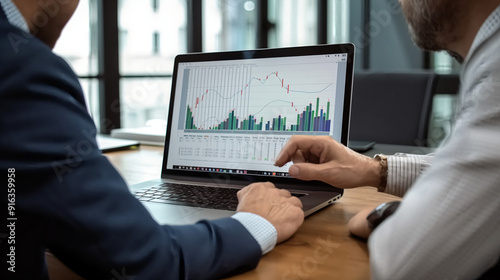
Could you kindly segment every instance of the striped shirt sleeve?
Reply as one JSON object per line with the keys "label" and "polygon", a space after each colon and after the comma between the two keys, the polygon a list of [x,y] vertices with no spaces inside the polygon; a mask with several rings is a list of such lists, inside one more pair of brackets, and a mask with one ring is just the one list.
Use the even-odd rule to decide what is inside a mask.
{"label": "striped shirt sleeve", "polygon": [[388,167],[387,174],[387,185],[385,191],[387,193],[401,197],[405,194],[417,179],[431,164],[434,156],[433,154],[423,155],[419,155],[400,153],[388,157],[387,162]]}

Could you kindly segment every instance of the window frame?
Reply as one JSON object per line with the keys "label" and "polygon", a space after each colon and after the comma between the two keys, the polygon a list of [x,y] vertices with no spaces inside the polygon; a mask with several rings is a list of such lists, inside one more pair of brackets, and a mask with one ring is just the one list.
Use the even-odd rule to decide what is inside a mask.
{"label": "window frame", "polygon": [[[120,73],[119,60],[119,39],[118,16],[118,0],[97,0],[98,18],[98,57],[99,65],[97,75],[79,76],[83,79],[97,79],[99,84],[99,113],[100,117],[99,124],[100,133],[109,134],[113,128],[121,128],[120,83],[121,79],[147,78],[172,78],[172,74],[159,74],[129,75]],[[187,14],[187,52],[201,52],[203,45],[202,26],[203,22],[202,15],[202,1],[196,0],[186,0]],[[269,48],[268,36],[275,27],[275,23],[269,22],[269,0],[255,0],[257,7],[258,19],[256,48]],[[329,17],[334,16],[329,13],[329,0],[318,0],[317,13],[317,44],[326,44],[328,40],[328,35],[332,26],[328,25]],[[363,0],[364,9],[363,18],[365,23],[369,21],[370,0]],[[369,48],[363,48],[363,69],[369,69]],[[425,59],[430,61],[429,54]]]}

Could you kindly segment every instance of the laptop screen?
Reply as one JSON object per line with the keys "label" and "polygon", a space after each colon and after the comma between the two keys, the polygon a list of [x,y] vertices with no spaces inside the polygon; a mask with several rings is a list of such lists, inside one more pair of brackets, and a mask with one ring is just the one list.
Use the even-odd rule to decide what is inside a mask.
{"label": "laptop screen", "polygon": [[352,45],[343,48],[322,46],[283,49],[283,51],[269,50],[233,52],[229,53],[182,55],[176,59],[167,137],[165,145],[165,158],[164,167],[168,170],[210,172],[268,176],[287,177],[290,163],[281,168],[273,165],[282,148],[292,135],[327,135],[346,145],[350,104],[352,73]]}

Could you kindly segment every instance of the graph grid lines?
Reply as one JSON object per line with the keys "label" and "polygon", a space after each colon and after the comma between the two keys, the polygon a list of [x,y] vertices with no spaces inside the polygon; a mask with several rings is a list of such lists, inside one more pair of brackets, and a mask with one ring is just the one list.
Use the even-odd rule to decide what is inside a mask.
{"label": "graph grid lines", "polygon": [[332,124],[330,114],[331,102],[329,98],[333,83],[329,81],[310,83],[296,82],[291,78],[287,78],[283,71],[269,71],[265,74],[255,74],[255,65],[234,65],[195,67],[189,70],[189,83],[187,102],[185,109],[184,130],[233,130],[286,131],[310,131],[329,132]]}

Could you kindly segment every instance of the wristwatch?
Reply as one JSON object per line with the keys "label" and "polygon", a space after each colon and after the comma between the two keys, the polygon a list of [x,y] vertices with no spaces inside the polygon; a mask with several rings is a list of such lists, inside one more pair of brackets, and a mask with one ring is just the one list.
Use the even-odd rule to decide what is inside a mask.
{"label": "wristwatch", "polygon": [[375,154],[374,159],[380,163],[380,172],[379,170],[380,178],[380,184],[377,188],[378,192],[385,192],[386,187],[387,183],[388,164],[387,160],[387,156],[383,154]]}
{"label": "wristwatch", "polygon": [[400,201],[391,201],[393,202],[389,202],[381,204],[368,214],[367,219],[368,224],[370,228],[370,229],[374,229],[388,217],[394,213],[398,207],[400,203]]}

